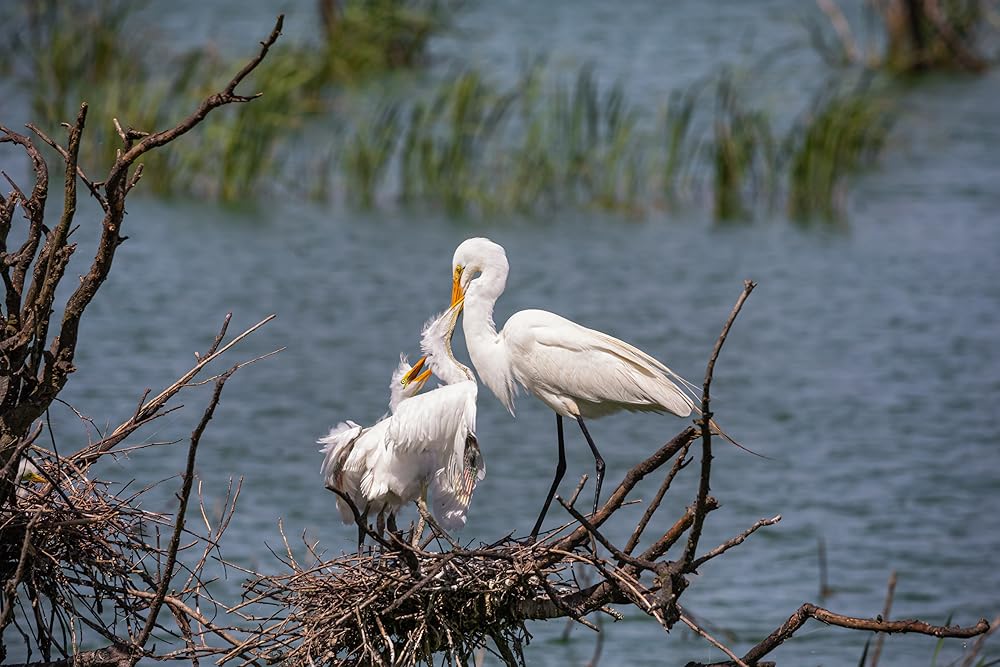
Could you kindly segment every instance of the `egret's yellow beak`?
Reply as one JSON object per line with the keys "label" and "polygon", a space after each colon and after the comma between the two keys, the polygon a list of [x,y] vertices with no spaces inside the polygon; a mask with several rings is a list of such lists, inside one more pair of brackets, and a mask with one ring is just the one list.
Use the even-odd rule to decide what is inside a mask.
{"label": "egret's yellow beak", "polygon": [[37,484],[46,483],[47,481],[44,477],[37,473],[33,472],[27,472],[22,477],[22,481],[26,481]]}
{"label": "egret's yellow beak", "polygon": [[450,307],[454,307],[464,301],[464,293],[460,281],[462,273],[462,268],[456,268],[453,278],[453,284]]}
{"label": "egret's yellow beak", "polygon": [[431,376],[431,371],[429,368],[421,373],[421,370],[426,361],[426,356],[423,356],[416,362],[408,373],[404,375],[400,383],[405,386],[413,382],[422,383],[426,381]]}

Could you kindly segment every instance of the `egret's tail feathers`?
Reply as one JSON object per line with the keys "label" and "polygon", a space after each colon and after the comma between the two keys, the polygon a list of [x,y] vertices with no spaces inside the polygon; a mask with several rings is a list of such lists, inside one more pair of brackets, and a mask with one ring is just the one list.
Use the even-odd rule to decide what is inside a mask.
{"label": "egret's tail feathers", "polygon": [[321,473],[327,486],[335,483],[333,479],[343,471],[345,462],[350,455],[354,444],[362,429],[359,425],[351,421],[338,423],[327,435],[319,439],[316,443],[323,445],[319,452],[325,455],[321,467]]}
{"label": "egret's tail feathers", "polygon": [[744,446],[738,442],[722,429],[722,427],[713,419],[709,419],[709,426],[715,434],[719,435],[733,445],[755,456],[769,460],[773,460],[766,456],[754,451]]}

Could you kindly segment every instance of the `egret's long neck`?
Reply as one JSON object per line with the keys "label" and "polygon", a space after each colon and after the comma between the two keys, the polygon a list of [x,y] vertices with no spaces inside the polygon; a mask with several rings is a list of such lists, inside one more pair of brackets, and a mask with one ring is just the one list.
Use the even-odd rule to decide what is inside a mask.
{"label": "egret's long neck", "polygon": [[465,295],[463,329],[470,357],[481,379],[513,415],[513,376],[508,352],[502,338],[498,333],[493,318],[493,310],[496,301],[504,289],[507,275],[506,267],[492,267],[483,271],[480,276],[471,281]]}
{"label": "egret's long neck", "polygon": [[425,347],[424,351],[428,354],[428,363],[433,373],[446,384],[453,384],[470,380],[475,381],[474,376],[469,368],[457,360],[452,350],[451,341],[456,322],[453,321],[446,335],[440,340],[435,340],[432,346]]}

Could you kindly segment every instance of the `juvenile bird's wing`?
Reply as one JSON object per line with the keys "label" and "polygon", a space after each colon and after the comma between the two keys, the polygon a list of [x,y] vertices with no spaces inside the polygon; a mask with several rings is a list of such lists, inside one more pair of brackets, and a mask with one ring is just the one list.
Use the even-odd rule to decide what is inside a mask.
{"label": "juvenile bird's wing", "polygon": [[[325,455],[321,470],[326,488],[336,489],[349,497],[358,505],[360,499],[358,491],[359,476],[346,470],[346,463],[352,454],[359,437],[363,432],[363,427],[351,421],[338,423],[326,436],[316,442],[325,446],[319,451]],[[347,524],[353,521],[353,514],[347,503],[338,495],[336,502],[342,521]]]}

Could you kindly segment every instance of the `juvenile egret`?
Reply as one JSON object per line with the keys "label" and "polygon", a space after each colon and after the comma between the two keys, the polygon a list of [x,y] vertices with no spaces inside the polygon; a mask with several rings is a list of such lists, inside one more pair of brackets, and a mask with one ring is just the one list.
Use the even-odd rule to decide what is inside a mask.
{"label": "juvenile egret", "polygon": [[[387,508],[385,503],[370,503],[359,488],[367,468],[362,463],[375,454],[384,441],[389,425],[389,413],[371,427],[365,428],[350,420],[338,424],[325,436],[317,441],[325,446],[320,450],[325,456],[320,470],[327,488],[335,489],[349,497],[366,519],[370,511],[375,511],[380,529],[384,513]],[[421,358],[412,368],[404,355],[400,355],[400,362],[390,381],[390,413],[395,411],[400,404],[418,393],[431,375],[431,369],[420,372],[425,361]],[[354,519],[350,506],[338,495],[336,503],[343,522],[349,525]],[[350,458],[355,462],[352,469],[347,469],[346,463]],[[363,539],[364,532],[359,528],[359,544]],[[401,381],[408,376],[409,382]]]}
{"label": "juvenile egret", "polygon": [[[387,513],[390,519],[404,505],[415,500],[425,509],[428,489],[434,492],[434,515],[445,529],[455,529],[465,525],[467,511],[476,482],[484,477],[485,469],[475,434],[475,406],[477,387],[471,371],[456,361],[450,343],[461,308],[452,308],[424,326],[421,345],[425,354],[412,368],[402,362],[393,377],[393,413],[366,430],[353,422],[341,423],[319,442],[326,444],[323,474],[328,487],[339,489],[367,514],[376,510],[380,518]],[[433,370],[447,384],[422,395],[416,395]],[[346,503],[338,499],[338,508],[345,523],[354,517]],[[428,369],[420,372],[426,362]]]}
{"label": "juvenile egret", "polygon": [[18,463],[17,476],[16,480],[17,484],[17,488],[15,494],[17,499],[22,500],[29,498],[33,492],[27,484],[42,484],[47,481],[39,472],[38,468],[30,461],[26,458],[22,458]]}
{"label": "juvenile egret", "polygon": [[452,305],[465,308],[463,328],[470,357],[481,379],[513,415],[513,399],[518,383],[557,413],[558,460],[555,477],[531,534],[536,537],[566,468],[562,418],[567,417],[577,421],[595,458],[596,480],[594,507],[596,513],[606,465],[583,420],[601,417],[621,410],[665,412],[686,418],[695,405],[682,386],[690,384],[656,359],[631,345],[599,331],[587,328],[553,313],[541,310],[524,310],[512,315],[498,334],[492,315],[495,302],[504,290],[509,268],[505,252],[501,246],[485,238],[471,238],[460,244],[453,257]]}
{"label": "juvenile egret", "polygon": [[[420,396],[419,401],[407,405],[395,418],[401,432],[411,431],[410,423],[431,424],[417,438],[412,435],[399,437],[401,445],[408,448],[425,447],[439,452],[445,464],[436,471],[432,484],[434,499],[434,514],[446,529],[463,527],[476,483],[485,477],[485,464],[475,433],[478,386],[471,370],[455,358],[451,345],[461,307],[455,306],[425,324],[422,332],[421,348],[430,369],[445,385]],[[407,381],[414,375],[413,371],[402,380]],[[394,434],[391,426],[390,437]]]}
{"label": "juvenile egret", "polygon": [[[451,349],[451,341],[461,309],[455,306],[428,322],[423,329],[421,346],[430,369],[446,384],[400,403],[389,422],[383,446],[366,462],[366,471],[361,483],[361,491],[370,500],[385,498],[392,504],[403,504],[415,500],[425,509],[428,488],[434,493],[434,515],[446,530],[458,529],[466,524],[466,514],[476,482],[484,477],[485,469],[475,433],[477,385],[471,370],[456,361]],[[401,379],[401,383],[409,384],[417,374],[412,371]]]}

